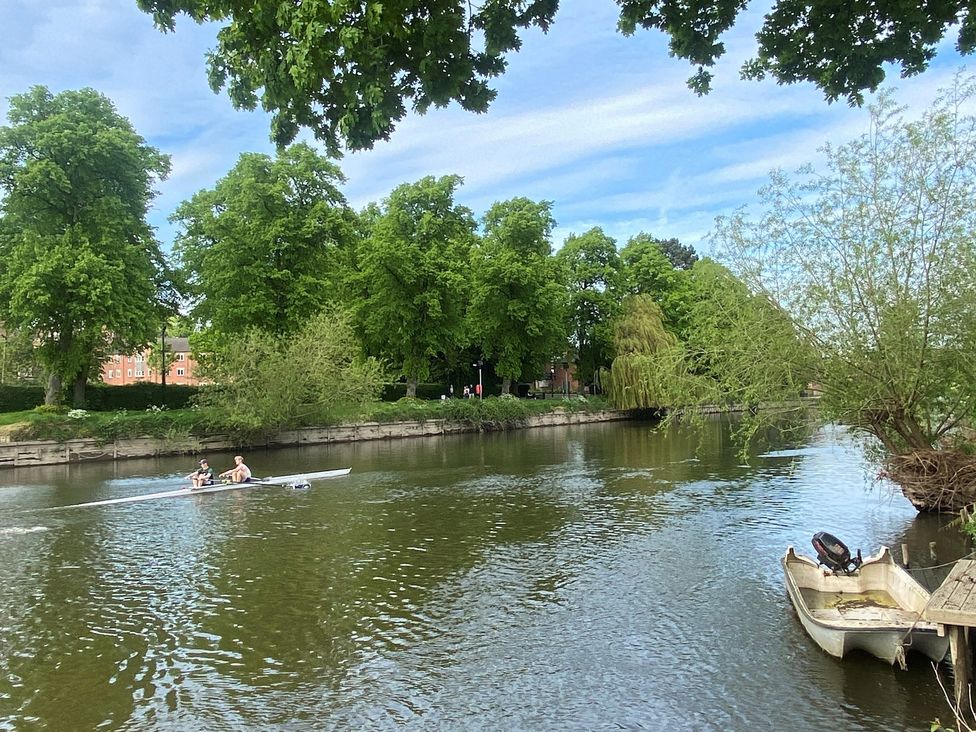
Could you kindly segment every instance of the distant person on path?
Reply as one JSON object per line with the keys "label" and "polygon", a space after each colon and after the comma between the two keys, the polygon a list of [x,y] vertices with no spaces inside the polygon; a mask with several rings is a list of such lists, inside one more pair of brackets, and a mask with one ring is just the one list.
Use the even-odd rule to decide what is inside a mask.
{"label": "distant person on path", "polygon": [[214,476],[212,468],[210,468],[206,459],[201,459],[198,468],[186,477],[192,484],[192,488],[199,488],[213,484],[214,480]]}
{"label": "distant person on path", "polygon": [[463,389],[463,398],[466,399],[470,398],[470,390],[468,385],[465,385]]}
{"label": "distant person on path", "polygon": [[228,478],[235,483],[243,483],[251,481],[251,472],[244,462],[244,458],[239,455],[234,457],[235,467],[221,473],[219,477],[224,478]]}

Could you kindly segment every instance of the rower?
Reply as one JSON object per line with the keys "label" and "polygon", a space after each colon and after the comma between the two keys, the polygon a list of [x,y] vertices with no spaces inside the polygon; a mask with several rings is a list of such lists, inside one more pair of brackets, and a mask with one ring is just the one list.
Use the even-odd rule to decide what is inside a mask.
{"label": "rower", "polygon": [[213,484],[213,470],[210,468],[206,459],[200,459],[198,468],[186,477],[192,484],[193,489],[199,488]]}
{"label": "rower", "polygon": [[238,455],[234,457],[235,467],[221,473],[219,477],[224,478],[228,478],[235,483],[243,483],[251,481],[251,471],[246,465],[242,456]]}

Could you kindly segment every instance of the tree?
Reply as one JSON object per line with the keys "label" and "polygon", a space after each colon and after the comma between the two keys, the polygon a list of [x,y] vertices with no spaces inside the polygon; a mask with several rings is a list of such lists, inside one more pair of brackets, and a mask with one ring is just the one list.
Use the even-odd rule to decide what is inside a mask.
{"label": "tree", "polygon": [[825,415],[874,436],[884,448],[890,471],[916,506],[924,509],[957,508],[976,499],[976,486],[967,478],[950,443],[958,427],[973,417],[976,406],[976,251],[972,234],[976,229],[976,119],[963,111],[976,95],[974,80],[960,78],[918,122],[903,120],[890,94],[883,94],[872,110],[872,132],[841,147],[826,147],[826,170],[803,169],[791,177],[778,172],[763,193],[768,212],[753,223],[742,214],[719,222],[718,230],[731,262],[750,287],[782,305],[820,357],[815,377],[822,389]]}
{"label": "tree", "polygon": [[621,314],[614,323],[613,336],[615,356],[609,374],[604,377],[608,400],[618,409],[654,409],[679,407],[690,403],[697,404],[705,400],[703,387],[705,382],[694,377],[689,371],[683,348],[677,338],[665,328],[661,308],[649,294],[636,294],[623,299]]}
{"label": "tree", "polygon": [[[740,405],[756,405],[762,402],[794,403],[815,377],[814,353],[799,334],[789,314],[763,293],[752,293],[744,282],[725,267],[710,258],[697,261],[690,273],[691,287],[687,327],[684,332],[684,344],[689,370],[706,381],[695,388],[709,400]],[[750,435],[763,426],[761,420],[747,423],[744,434]],[[774,417],[774,409],[767,412]]]}
{"label": "tree", "polygon": [[658,239],[654,240],[675,269],[684,270],[690,269],[698,259],[698,255],[692,246],[681,244],[679,240],[675,238],[664,240]]}
{"label": "tree", "polygon": [[345,409],[360,406],[379,397],[385,377],[378,361],[365,356],[352,324],[352,317],[347,311],[330,307],[307,321],[294,334],[278,336],[252,327],[237,338],[225,343],[219,358],[215,359],[209,373],[217,385],[203,389],[199,397],[201,405],[218,425],[231,427],[246,433],[298,425],[313,416],[318,423],[335,418]]}
{"label": "tree", "polygon": [[612,335],[611,324],[617,313],[622,282],[620,260],[614,240],[597,227],[579,236],[571,233],[556,257],[569,274],[569,302],[571,341],[576,351],[579,377],[582,382],[595,384],[599,369],[609,365],[612,355]]}
{"label": "tree", "polygon": [[469,287],[467,274],[475,235],[475,223],[470,209],[454,203],[454,192],[463,180],[454,175],[438,178],[428,176],[417,182],[399,185],[384,202],[382,212],[373,224],[370,236],[362,242],[358,258],[360,287],[359,318],[369,352],[380,356],[396,366],[407,379],[407,396],[415,396],[417,383],[429,374],[432,360],[440,354],[456,349],[465,343],[464,319]]}
{"label": "tree", "polygon": [[9,332],[0,327],[0,384],[38,384],[42,375],[42,370],[38,362],[36,350],[30,333],[23,331],[15,331]]}
{"label": "tree", "polygon": [[495,203],[484,216],[484,238],[473,250],[471,275],[472,283],[471,305],[469,311],[470,331],[485,357],[494,360],[495,372],[503,378],[502,393],[508,393],[512,381],[517,381],[525,374],[539,375],[554,355],[564,351],[566,339],[566,290],[561,271],[552,255],[550,237],[555,222],[551,215],[551,203],[517,198]]}
{"label": "tree", "polygon": [[340,298],[347,258],[354,247],[355,217],[337,186],[345,181],[338,167],[303,143],[280,152],[276,158],[256,153],[243,153],[234,168],[210,190],[201,191],[179,206],[171,218],[180,224],[175,249],[192,298],[191,315],[208,329],[212,348],[219,348],[217,341],[234,338],[249,327],[280,335],[294,332],[328,303]]}
{"label": "tree", "polygon": [[631,294],[648,294],[661,306],[665,323],[670,330],[680,336],[686,326],[687,314],[690,307],[690,276],[684,269],[678,269],[663,249],[667,244],[672,252],[679,251],[685,255],[689,250],[695,261],[698,257],[690,247],[684,248],[674,239],[664,242],[642,232],[630,239],[620,253],[623,279],[626,291]]}
{"label": "tree", "polygon": [[62,382],[73,381],[75,405],[83,406],[86,381],[109,350],[130,353],[143,348],[156,333],[162,299],[168,288],[166,265],[145,215],[155,194],[153,184],[168,175],[169,159],[138,136],[127,119],[120,116],[109,99],[91,89],[54,94],[40,86],[10,99],[9,126],[0,128],[0,186],[6,195],[0,204],[0,309],[4,321],[15,329],[30,333],[38,344],[37,355],[49,376],[46,403],[59,400]]}
{"label": "tree", "polygon": [[[235,107],[253,109],[259,104],[273,115],[271,135],[280,147],[292,143],[301,128],[308,128],[335,153],[343,143],[351,149],[370,148],[375,141],[388,138],[409,107],[419,112],[456,102],[467,111],[484,112],[496,94],[488,82],[505,71],[507,54],[521,49],[520,30],[534,26],[547,31],[558,9],[558,0],[491,0],[475,5],[454,0],[405,0],[401,3],[308,1],[295,3],[261,0],[242,4],[221,0],[136,0],[139,8],[151,14],[158,28],[171,32],[181,12],[198,21],[226,22],[208,59],[210,84],[216,92],[225,86]],[[759,79],[768,73],[781,83],[812,82],[832,101],[841,98],[860,105],[863,90],[875,90],[884,78],[884,64],[900,65],[903,77],[923,72],[950,26],[960,24],[957,50],[969,54],[976,43],[976,20],[961,0],[938,3],[851,1],[843,4],[777,0],[757,36],[757,56],[743,66],[743,76]],[[711,68],[726,50],[719,37],[734,25],[746,1],[691,3],[674,0],[616,0],[621,9],[617,29],[630,36],[639,28],[662,31],[670,37],[669,52],[698,68],[688,85],[700,95],[710,91]]]}

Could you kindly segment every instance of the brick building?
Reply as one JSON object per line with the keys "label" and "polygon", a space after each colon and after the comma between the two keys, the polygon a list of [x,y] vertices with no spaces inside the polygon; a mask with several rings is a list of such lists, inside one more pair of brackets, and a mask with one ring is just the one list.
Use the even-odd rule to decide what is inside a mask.
{"label": "brick building", "polygon": [[[150,363],[149,352],[145,351],[132,355],[113,354],[103,362],[101,376],[103,383],[110,385],[124,385],[142,382],[160,383],[161,379],[157,369],[151,368]],[[197,385],[201,383],[196,375],[197,363],[193,360],[187,338],[182,337],[166,338],[165,343],[171,363],[166,375],[166,384],[189,385]]]}

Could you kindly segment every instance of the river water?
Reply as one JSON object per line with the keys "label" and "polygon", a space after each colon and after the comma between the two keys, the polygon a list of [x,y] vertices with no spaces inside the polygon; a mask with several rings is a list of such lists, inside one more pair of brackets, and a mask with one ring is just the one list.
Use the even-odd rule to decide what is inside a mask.
{"label": "river water", "polygon": [[[0,729],[241,730],[927,730],[930,720],[951,718],[929,662],[911,655],[907,673],[865,656],[829,658],[804,634],[786,598],[779,561],[789,543],[808,553],[813,532],[826,529],[866,552],[907,542],[917,566],[949,561],[968,552],[962,537],[939,516],[918,516],[900,494],[872,480],[871,471],[845,433],[832,429],[740,460],[725,424],[718,420],[700,429],[653,432],[647,423],[621,423],[255,452],[246,461],[258,476],[351,466],[352,474],[301,490],[270,487],[114,506],[68,509],[51,507],[177,488],[196,459],[174,458],[0,471]],[[231,467],[230,455],[210,455],[215,470]]]}

